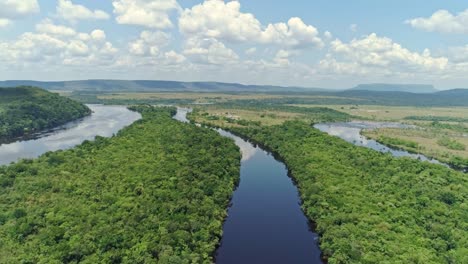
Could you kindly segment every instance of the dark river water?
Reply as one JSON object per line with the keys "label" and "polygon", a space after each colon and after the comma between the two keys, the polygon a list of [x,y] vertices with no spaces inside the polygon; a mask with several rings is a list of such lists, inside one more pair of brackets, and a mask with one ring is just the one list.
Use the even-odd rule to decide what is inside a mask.
{"label": "dark river water", "polygon": [[81,143],[85,140],[92,140],[97,136],[109,137],[116,133],[122,128],[131,124],[135,121],[141,118],[140,114],[129,110],[124,106],[87,105],[93,111],[92,115],[76,121],[71,122],[52,130],[41,133],[30,139],[20,140],[12,143],[0,145],[0,165],[4,165],[26,158],[35,158],[46,152],[71,148]]}
{"label": "dark river water", "polygon": [[[227,218],[223,227],[223,236],[216,254],[216,263],[220,264],[235,263],[253,263],[257,264],[270,263],[290,263],[294,264],[307,263],[322,263],[318,243],[318,235],[311,231],[308,220],[303,213],[300,206],[301,201],[296,187],[288,174],[287,168],[282,162],[275,159],[272,154],[228,132],[219,129],[218,132],[222,135],[233,139],[242,151],[240,183],[232,198],[232,205],[229,209]],[[175,118],[180,121],[187,122],[186,113],[190,110],[180,108]]]}

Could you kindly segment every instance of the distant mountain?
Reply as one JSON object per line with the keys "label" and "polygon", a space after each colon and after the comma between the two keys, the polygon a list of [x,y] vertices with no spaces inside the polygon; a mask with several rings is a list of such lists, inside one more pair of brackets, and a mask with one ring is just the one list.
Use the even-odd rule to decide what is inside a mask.
{"label": "distant mountain", "polygon": [[468,97],[468,89],[461,88],[457,88],[457,89],[446,90],[437,92],[438,95],[447,96],[457,96]]}
{"label": "distant mountain", "polygon": [[174,81],[152,80],[90,80],[68,81],[47,82],[24,80],[10,80],[6,81],[0,81],[0,87],[33,86],[39,87],[50,90],[85,91],[99,91],[103,92],[124,91],[154,91],[175,92],[179,91],[202,92],[272,92],[280,93],[294,92],[301,93],[330,91],[326,89],[316,88],[293,87],[289,87],[265,85],[246,85],[235,83],[207,82],[184,82]]}
{"label": "distant mountain", "polygon": [[348,90],[376,91],[374,92],[401,92],[422,93],[433,93],[439,91],[435,89],[433,85],[415,84],[389,84],[377,83],[375,84],[361,84],[357,86],[350,89]]}

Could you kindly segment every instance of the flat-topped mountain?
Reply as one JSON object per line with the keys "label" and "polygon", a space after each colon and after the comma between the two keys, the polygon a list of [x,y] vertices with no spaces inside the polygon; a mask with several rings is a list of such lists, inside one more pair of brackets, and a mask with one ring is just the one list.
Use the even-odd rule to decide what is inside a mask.
{"label": "flat-topped mountain", "polygon": [[400,92],[423,93],[433,93],[439,91],[432,86],[434,85],[417,84],[391,84],[377,83],[373,84],[361,84],[348,90],[362,90],[369,91],[386,92],[390,91],[395,92]]}

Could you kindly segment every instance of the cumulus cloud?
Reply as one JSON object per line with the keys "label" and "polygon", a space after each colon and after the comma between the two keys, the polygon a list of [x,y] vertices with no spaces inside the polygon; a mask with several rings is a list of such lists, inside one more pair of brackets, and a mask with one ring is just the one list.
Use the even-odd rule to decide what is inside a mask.
{"label": "cumulus cloud", "polygon": [[3,27],[5,27],[11,24],[11,21],[8,19],[0,18],[0,28]]}
{"label": "cumulus cloud", "polygon": [[18,67],[24,67],[38,65],[45,65],[49,66],[58,65],[78,65],[76,66],[111,64],[117,49],[109,42],[106,39],[105,33],[101,30],[95,30],[90,33],[77,32],[73,29],[62,25],[55,25],[51,20],[47,19],[36,25],[36,32],[27,32],[22,34],[15,40],[7,42],[0,42],[0,57],[9,64]]}
{"label": "cumulus cloud", "polygon": [[36,25],[36,29],[38,32],[48,34],[55,35],[72,36],[76,34],[76,31],[72,28],[60,25],[56,25],[49,19],[45,19],[38,24]]}
{"label": "cumulus cloud", "polygon": [[79,20],[100,20],[109,19],[110,15],[101,10],[91,10],[86,7],[82,5],[74,4],[69,0],[59,0],[58,5],[56,9],[57,14],[59,17],[71,22],[76,22]]}
{"label": "cumulus cloud", "polygon": [[240,12],[241,4],[236,1],[225,2],[221,0],[206,0],[206,1],[183,11],[179,20],[179,29],[185,35],[190,37],[207,38],[214,38],[220,40],[239,42],[247,42],[265,44],[276,44],[280,46],[293,48],[314,47],[322,47],[323,43],[316,28],[310,25],[306,25],[300,18],[296,17],[289,19],[287,23],[277,23],[264,26],[257,20],[253,14]]}
{"label": "cumulus cloud", "polygon": [[255,53],[256,53],[257,49],[258,48],[253,47],[248,49],[245,51],[246,56],[247,55],[251,55]]}
{"label": "cumulus cloud", "polygon": [[166,64],[175,65],[185,62],[186,59],[185,56],[182,55],[172,50],[170,51],[165,53],[164,55],[166,60]]}
{"label": "cumulus cloud", "polygon": [[166,46],[170,40],[170,36],[166,33],[161,31],[157,31],[153,32],[144,30],[146,31],[141,32],[139,39],[134,41],[129,44],[129,50],[131,54],[142,56],[145,55],[152,55],[154,56],[159,54],[160,48]]}
{"label": "cumulus cloud", "polygon": [[354,39],[348,43],[344,43],[338,39],[330,43],[330,52],[319,63],[322,69],[330,70],[333,72],[344,74],[368,74],[373,73],[377,74],[392,75],[427,72],[440,72],[447,68],[449,60],[445,57],[432,57],[430,51],[426,49],[421,53],[411,51],[394,42],[389,38],[376,36],[375,32],[360,39]]}
{"label": "cumulus cloud", "polygon": [[468,9],[455,15],[446,10],[439,10],[434,13],[428,18],[421,17],[412,19],[406,21],[406,23],[417,29],[433,32],[447,33],[464,34],[468,34]]}
{"label": "cumulus cloud", "polygon": [[207,64],[222,65],[231,64],[237,61],[239,57],[232,49],[228,48],[221,42],[217,40],[212,38],[200,39],[196,38],[192,38],[187,41],[183,54],[190,59],[193,63]]}
{"label": "cumulus cloud", "polygon": [[2,0],[0,3],[0,27],[6,26],[12,23],[13,19],[14,20],[20,19],[32,14],[37,13],[40,11],[39,5],[37,0],[20,0],[22,1],[14,0]]}
{"label": "cumulus cloud", "polygon": [[113,0],[113,5],[117,23],[122,24],[137,25],[151,28],[162,29],[166,29],[172,27],[173,25],[170,18],[170,13],[174,11],[179,11],[181,8],[176,0],[160,0],[156,1],[148,0]]}

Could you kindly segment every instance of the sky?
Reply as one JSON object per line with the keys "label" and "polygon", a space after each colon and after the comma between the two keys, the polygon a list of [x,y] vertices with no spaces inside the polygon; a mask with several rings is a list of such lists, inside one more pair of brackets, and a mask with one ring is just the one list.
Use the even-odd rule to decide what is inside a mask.
{"label": "sky", "polygon": [[468,1],[450,0],[395,0],[391,1],[357,0],[348,1],[336,0],[291,0],[287,1],[255,0],[225,1],[217,0],[0,0],[0,80],[28,79],[45,81],[95,79],[130,79],[234,82],[238,83],[331,88],[348,88],[363,83],[404,83],[433,84],[439,89],[468,88]]}

